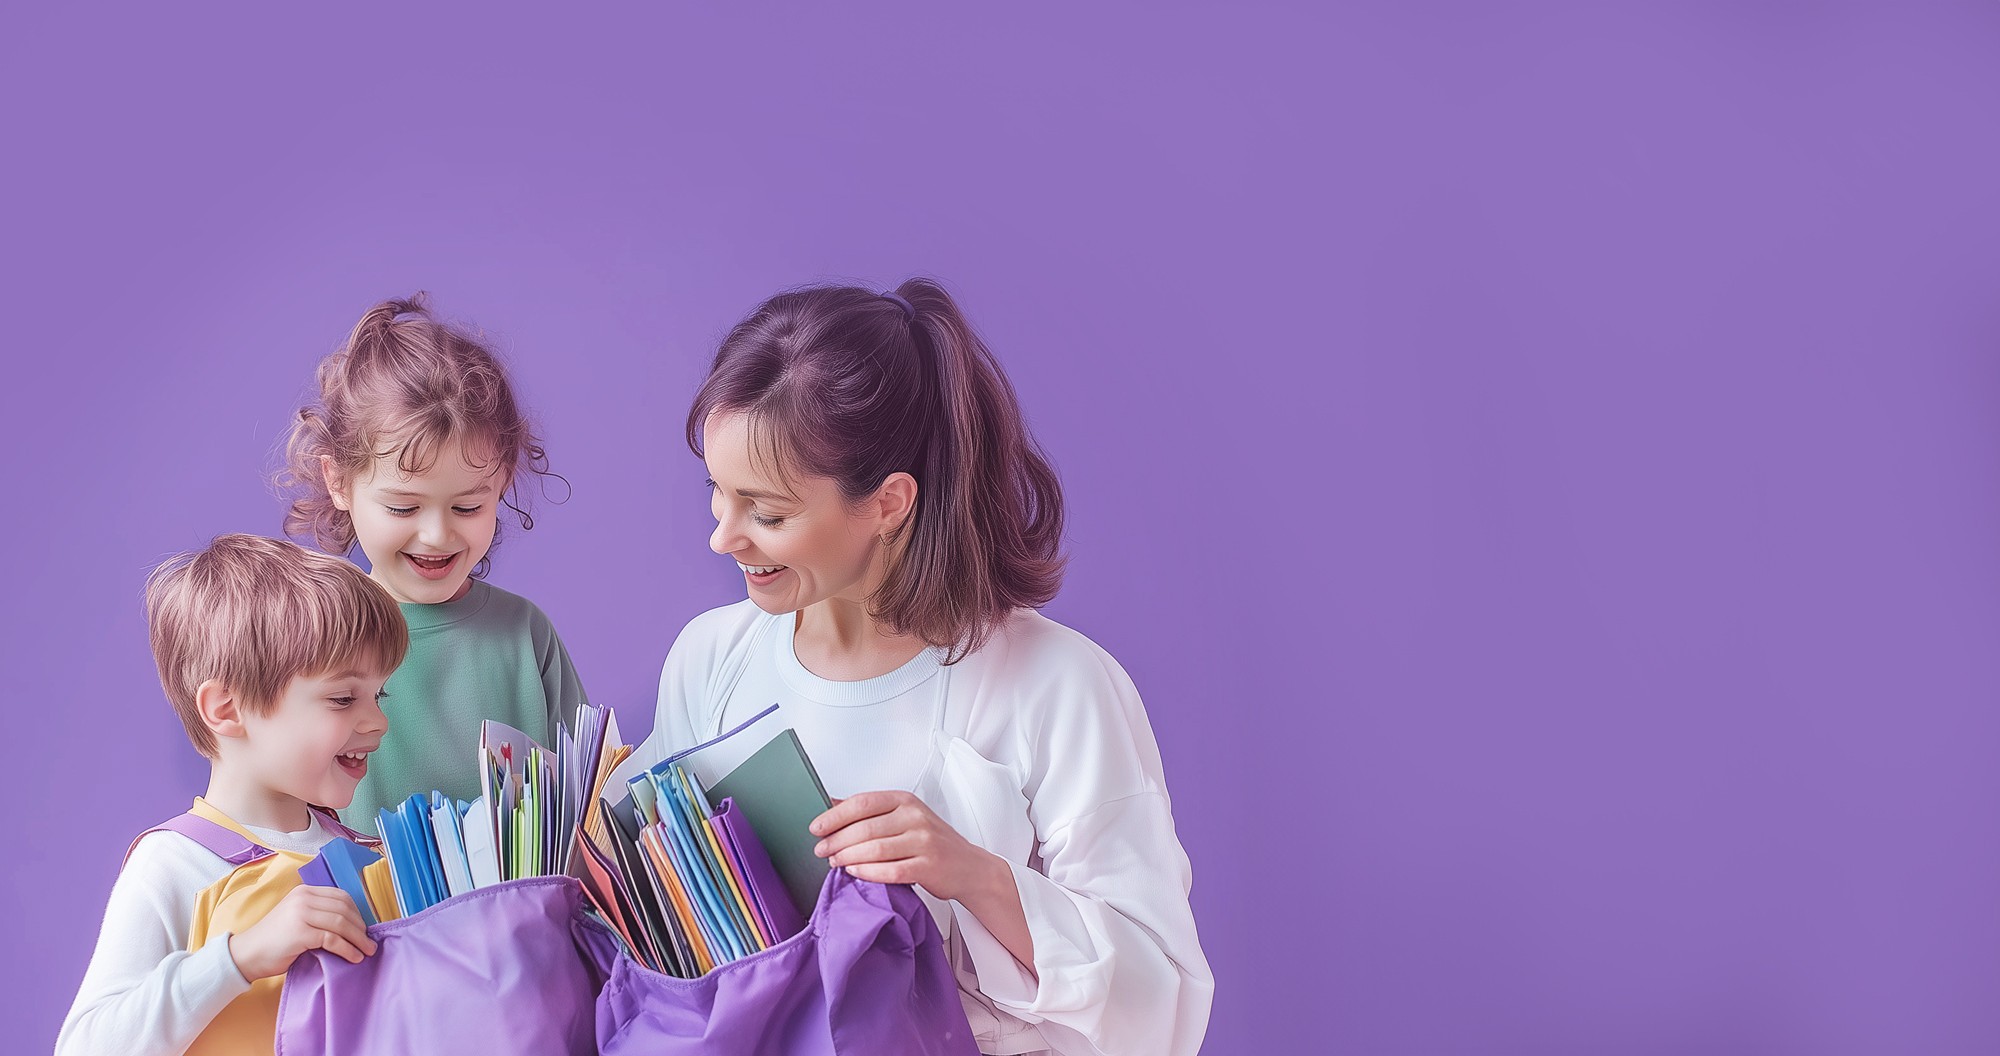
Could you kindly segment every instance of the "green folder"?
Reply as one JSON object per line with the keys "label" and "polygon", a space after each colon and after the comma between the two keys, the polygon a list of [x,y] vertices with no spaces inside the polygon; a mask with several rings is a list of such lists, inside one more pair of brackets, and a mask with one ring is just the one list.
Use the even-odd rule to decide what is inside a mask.
{"label": "green folder", "polygon": [[763,845],[802,918],[810,918],[830,866],[812,851],[820,840],[809,831],[809,823],[832,805],[794,731],[787,727],[706,791],[710,803],[719,806],[723,798],[731,799]]}

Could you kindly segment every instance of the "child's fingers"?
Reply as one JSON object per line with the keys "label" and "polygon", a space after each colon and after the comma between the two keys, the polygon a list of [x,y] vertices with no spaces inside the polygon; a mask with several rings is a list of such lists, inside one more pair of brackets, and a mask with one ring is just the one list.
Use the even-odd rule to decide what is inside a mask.
{"label": "child's fingers", "polygon": [[328,930],[364,955],[373,955],[378,947],[374,940],[368,936],[364,925],[357,919],[342,921],[342,926]]}
{"label": "child's fingers", "polygon": [[[368,936],[357,915],[353,913],[350,901],[347,914],[333,909],[317,908],[308,912],[302,919],[306,927],[317,930],[326,938],[356,951],[356,956],[349,960],[358,960],[363,953],[372,954],[377,946]],[[332,941],[324,942],[319,948],[334,950]]]}
{"label": "child's fingers", "polygon": [[350,941],[366,955],[373,955],[378,949],[378,944],[366,934],[365,927],[357,927]]}
{"label": "child's fingers", "polygon": [[321,933],[322,943],[320,948],[351,963],[360,963],[364,956],[363,952],[344,936],[324,929]]}
{"label": "child's fingers", "polygon": [[372,955],[376,949],[376,943],[367,934],[366,925],[361,918],[358,909],[350,898],[342,897],[339,902],[338,913],[343,922],[342,934],[349,938],[357,947]]}
{"label": "child's fingers", "polygon": [[321,928],[318,933],[321,938],[320,948],[336,954],[351,962],[357,963],[365,956],[372,955],[377,947],[365,934],[334,928]]}
{"label": "child's fingers", "polygon": [[342,890],[331,888],[312,888],[312,912],[331,915],[333,922],[327,930],[336,930],[358,948],[372,955],[376,945],[366,932],[366,927],[353,900]]}

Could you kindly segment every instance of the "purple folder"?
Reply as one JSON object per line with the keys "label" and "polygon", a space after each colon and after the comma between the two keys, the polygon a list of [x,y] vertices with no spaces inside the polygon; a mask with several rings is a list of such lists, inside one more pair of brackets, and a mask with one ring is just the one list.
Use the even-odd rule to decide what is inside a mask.
{"label": "purple folder", "polygon": [[805,921],[748,820],[735,807],[733,799],[725,797],[713,814],[711,820],[746,884],[753,908],[774,943],[793,936],[803,928]]}

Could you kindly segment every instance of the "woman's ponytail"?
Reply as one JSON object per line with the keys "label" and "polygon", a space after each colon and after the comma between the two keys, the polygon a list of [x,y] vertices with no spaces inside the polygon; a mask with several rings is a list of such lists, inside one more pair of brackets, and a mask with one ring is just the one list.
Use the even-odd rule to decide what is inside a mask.
{"label": "woman's ponytail", "polygon": [[902,560],[883,583],[877,602],[886,613],[922,611],[923,594],[936,595],[945,605],[945,623],[962,630],[953,644],[953,660],[982,646],[999,618],[1016,607],[1039,608],[1052,599],[1059,588],[1064,561],[1060,551],[1064,508],[1059,481],[1045,454],[1029,433],[1013,389],[995,358],[942,287],[928,279],[911,279],[894,291],[914,308],[911,325],[918,352],[926,357],[942,413],[935,417],[921,476],[916,522]]}

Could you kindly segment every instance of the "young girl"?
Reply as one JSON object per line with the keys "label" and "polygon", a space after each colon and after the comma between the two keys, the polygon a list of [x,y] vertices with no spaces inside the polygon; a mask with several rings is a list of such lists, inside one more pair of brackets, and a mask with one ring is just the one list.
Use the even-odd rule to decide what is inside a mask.
{"label": "young girl", "polygon": [[1057,478],[1029,435],[1008,381],[943,288],[915,279],[888,295],[850,287],[806,289],[773,297],[726,337],[686,422],[688,444],[707,464],[717,525],[710,545],[742,568],[750,599],[696,616],[671,647],[663,672],[654,734],[641,754],[651,760],[711,737],[778,701],[833,797],[845,797],[813,823],[820,855],[864,880],[919,884],[939,916],[978,1043],[984,1053],[1195,1053],[1205,1032],[1213,986],[1189,907],[1190,864],[1176,836],[1160,756],[1138,693],[1122,668],[1090,639],[1037,613],[1059,587],[1062,498]]}
{"label": "young girl", "polygon": [[384,706],[392,731],[373,755],[344,819],[371,832],[376,810],[433,788],[467,801],[480,794],[474,758],[481,720],[498,719],[551,746],[558,724],[569,721],[586,698],[570,659],[547,616],[530,601],[482,581],[498,531],[498,507],[505,504],[533,527],[518,498],[523,476],[548,474],[547,460],[495,355],[471,337],[434,320],[421,295],[379,304],[362,317],[343,347],[318,367],[319,403],[299,410],[280,483],[296,492],[284,528],[334,554],[348,554],[358,542],[373,576],[400,604],[410,630],[409,655],[389,680]]}

